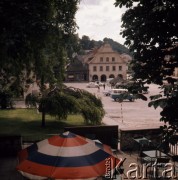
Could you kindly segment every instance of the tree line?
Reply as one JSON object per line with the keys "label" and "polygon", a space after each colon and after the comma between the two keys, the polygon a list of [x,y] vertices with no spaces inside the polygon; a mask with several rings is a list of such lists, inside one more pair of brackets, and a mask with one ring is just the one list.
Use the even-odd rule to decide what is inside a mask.
{"label": "tree line", "polygon": [[84,35],[80,40],[79,38],[79,42],[80,48],[79,53],[84,53],[84,50],[89,50],[100,47],[102,44],[106,42],[110,44],[113,50],[114,50],[122,54],[123,53],[125,53],[131,56],[132,56],[132,52],[130,52],[130,51],[126,46],[119,43],[119,42],[112,40],[114,39],[108,38],[106,37],[102,40],[97,41],[92,39],[92,41],[89,36]]}

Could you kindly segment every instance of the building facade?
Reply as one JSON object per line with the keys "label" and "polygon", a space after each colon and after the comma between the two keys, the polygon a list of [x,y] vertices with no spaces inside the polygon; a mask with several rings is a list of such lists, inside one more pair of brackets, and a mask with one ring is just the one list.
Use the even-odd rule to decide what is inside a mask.
{"label": "building facade", "polygon": [[110,44],[106,43],[99,48],[89,51],[84,55],[81,56],[77,56],[75,60],[68,65],[66,69],[66,81],[95,81],[97,80],[105,82],[108,78],[115,78],[119,76],[120,77],[127,80],[127,76],[128,64],[131,60],[132,59],[129,55],[125,54],[121,54],[115,51],[111,48]]}
{"label": "building facade", "polygon": [[109,78],[121,77],[124,79],[128,78],[127,77],[128,64],[131,59],[132,59],[129,55],[123,54],[121,54],[115,51],[114,52],[110,45],[111,44],[105,43],[99,48],[95,50],[84,58],[84,62],[88,64],[89,76],[89,81],[96,80],[105,81]]}

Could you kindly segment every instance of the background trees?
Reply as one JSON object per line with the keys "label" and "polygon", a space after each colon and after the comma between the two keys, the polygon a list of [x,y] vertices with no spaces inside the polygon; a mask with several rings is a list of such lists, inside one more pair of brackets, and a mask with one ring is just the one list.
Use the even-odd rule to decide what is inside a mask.
{"label": "background trees", "polygon": [[[175,67],[178,67],[178,33],[178,22],[176,17],[178,9],[178,4],[176,0],[160,0],[162,1],[152,0],[149,1],[145,0],[116,0],[115,5],[120,7],[125,6],[129,9],[125,13],[122,18],[122,27],[123,29],[121,33],[126,39],[125,43],[130,49],[134,54],[134,59],[132,64],[134,72],[134,78],[138,83],[138,79],[141,80],[142,84],[150,83],[154,83],[159,84],[162,92],[158,95],[151,97],[152,102],[148,105],[153,105],[155,108],[159,106],[162,108],[161,116],[162,116],[160,120],[166,123],[168,122],[169,126],[162,127],[166,132],[169,136],[175,132],[178,126],[178,114],[176,113],[178,110],[178,88],[175,77],[172,77]],[[166,85],[163,83],[166,81]]]}
{"label": "background trees", "polygon": [[77,10],[77,5],[79,0],[70,0],[65,1],[57,0],[44,0],[32,1],[24,0],[23,2],[4,0],[0,2],[0,20],[1,24],[0,31],[0,65],[1,63],[0,72],[0,84],[4,92],[9,90],[12,92],[23,91],[26,84],[32,80],[31,76],[33,71],[33,76],[40,80],[40,84],[41,90],[43,90],[45,81],[52,84],[57,82],[59,84],[63,78],[63,74],[65,63],[67,57],[66,52],[66,47],[71,35],[75,32],[76,25],[75,20],[75,14]]}
{"label": "background trees", "polygon": [[87,50],[92,50],[92,49],[100,47],[104,42],[107,42],[112,46],[113,50],[114,50],[122,54],[123,53],[124,53],[128,54],[132,56],[132,54],[129,50],[128,48],[121,44],[117,42],[112,39],[106,37],[102,40],[97,41],[92,39],[92,41],[88,36],[84,35],[80,40],[79,38],[80,52],[79,52],[80,54],[85,53],[82,51]]}

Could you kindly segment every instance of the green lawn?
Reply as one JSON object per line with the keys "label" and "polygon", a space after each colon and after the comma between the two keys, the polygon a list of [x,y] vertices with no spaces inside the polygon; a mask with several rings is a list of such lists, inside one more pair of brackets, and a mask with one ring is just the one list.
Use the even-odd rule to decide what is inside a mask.
{"label": "green lawn", "polygon": [[67,120],[65,121],[58,120],[54,117],[52,117],[48,115],[46,117],[46,127],[44,128],[41,127],[41,114],[38,114],[35,109],[16,109],[12,110],[0,110],[0,134],[9,134],[7,135],[15,134],[19,134],[25,136],[31,135],[36,136],[38,136],[46,134],[57,134],[63,131],[65,126],[77,126],[84,125],[84,121],[82,116],[78,115],[69,115]]}

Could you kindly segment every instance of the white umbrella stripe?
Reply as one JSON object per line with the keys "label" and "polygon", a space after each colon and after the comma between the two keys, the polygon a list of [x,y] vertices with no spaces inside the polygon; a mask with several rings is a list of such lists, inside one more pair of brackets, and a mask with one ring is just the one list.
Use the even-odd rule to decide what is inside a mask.
{"label": "white umbrella stripe", "polygon": [[[59,152],[59,147],[49,144],[47,140],[45,140],[46,142],[43,141],[42,145],[41,143],[37,143],[38,148],[38,152],[48,155],[52,156],[56,156],[69,157],[82,156],[87,154],[91,154],[95,152],[95,151],[101,149],[99,148],[93,143],[87,143],[83,145],[79,146],[65,147],[60,147],[60,151]],[[46,143],[45,145],[43,144]]]}

